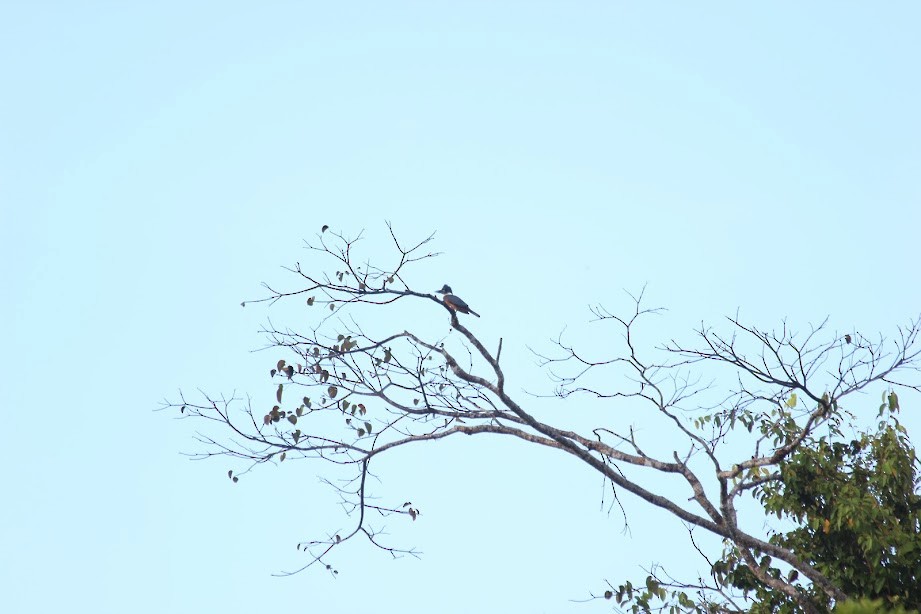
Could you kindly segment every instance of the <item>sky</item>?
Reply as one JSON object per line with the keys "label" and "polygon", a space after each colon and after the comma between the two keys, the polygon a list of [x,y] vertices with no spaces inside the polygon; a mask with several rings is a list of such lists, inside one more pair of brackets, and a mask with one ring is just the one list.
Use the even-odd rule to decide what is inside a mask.
{"label": "sky", "polygon": [[[397,454],[383,479],[389,493],[409,493],[423,514],[416,523],[389,525],[393,540],[425,552],[423,558],[395,560],[356,543],[337,557],[338,578],[314,571],[283,579],[271,575],[302,562],[294,544],[342,526],[335,499],[307,463],[262,469],[234,485],[225,477],[230,461],[190,462],[195,425],[155,410],[179,391],[248,394],[259,405],[275,395],[258,329],[276,312],[293,325],[310,314],[239,303],[263,296],[259,282],[290,283],[281,265],[315,263],[302,248],[326,224],[351,236],[365,230],[370,257],[383,251],[387,220],[406,241],[434,234],[438,258],[419,267],[412,280],[424,292],[448,283],[483,316],[473,326],[489,344],[503,339],[511,389],[544,416],[596,411],[621,425],[642,419],[623,406],[614,411],[577,399],[554,405],[526,395],[553,389],[528,348],[547,349],[560,330],[599,355],[615,346],[614,331],[590,324],[590,305],[630,309],[625,289],[669,310],[643,333],[648,348],[735,313],[765,329],[786,321],[802,329],[829,316],[831,329],[891,333],[921,310],[917,240],[921,206],[920,8],[914,2],[852,3],[402,2],[137,3],[36,1],[0,5],[0,271],[6,289],[0,308],[2,326],[0,459],[6,469],[0,519],[0,610],[7,612],[246,612],[291,609],[332,612],[607,612],[608,603],[576,603],[611,582],[645,577],[641,569],[659,561],[677,569],[699,569],[681,525],[623,495],[631,530],[601,502],[601,480],[567,457],[502,440],[470,438]],[[905,403],[904,423],[919,433],[918,404]],[[875,415],[876,395],[867,396],[868,415]]]}

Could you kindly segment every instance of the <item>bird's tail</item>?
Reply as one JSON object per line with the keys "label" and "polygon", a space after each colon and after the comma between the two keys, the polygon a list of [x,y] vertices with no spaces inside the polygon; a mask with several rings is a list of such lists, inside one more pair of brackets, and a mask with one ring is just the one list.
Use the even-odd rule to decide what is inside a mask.
{"label": "bird's tail", "polygon": [[469,313],[477,317],[481,317],[480,315],[468,307]]}

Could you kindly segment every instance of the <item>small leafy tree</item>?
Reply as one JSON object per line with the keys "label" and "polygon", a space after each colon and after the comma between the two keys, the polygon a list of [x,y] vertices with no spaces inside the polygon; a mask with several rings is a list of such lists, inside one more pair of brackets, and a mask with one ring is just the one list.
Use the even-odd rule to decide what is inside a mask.
{"label": "small leafy tree", "polygon": [[[384,542],[371,517],[404,516],[415,521],[420,510],[408,500],[380,504],[370,493],[369,468],[390,451],[457,435],[499,434],[569,454],[608,481],[616,496],[627,492],[673,515],[694,530],[719,536],[725,549],[707,563],[707,578],[688,583],[671,577],[659,566],[640,585],[624,582],[598,595],[631,610],[705,611],[822,612],[851,598],[874,598],[889,606],[919,607],[921,568],[921,502],[918,495],[917,458],[898,417],[900,387],[917,388],[919,318],[899,329],[895,340],[830,333],[826,322],[799,336],[786,326],[768,332],[730,317],[727,334],[701,326],[692,345],[674,341],[646,350],[638,338],[638,323],[658,314],[638,297],[625,317],[595,308],[596,324],[614,327],[624,342],[616,354],[593,360],[561,338],[540,358],[558,385],[556,394],[570,404],[583,394],[659,416],[671,431],[667,449],[646,444],[629,425],[604,424],[582,431],[567,423],[565,411],[551,421],[540,419],[508,389],[501,361],[502,339],[493,351],[431,292],[418,290],[412,265],[437,255],[427,250],[431,236],[406,248],[390,228],[395,259],[381,266],[358,256],[362,235],[352,238],[324,229],[308,251],[333,263],[331,271],[296,265],[288,269],[298,284],[289,290],[266,286],[267,296],[254,302],[294,301],[317,314],[309,331],[267,325],[268,346],[283,353],[266,372],[277,382],[273,402],[264,407],[235,399],[180,399],[164,404],[186,417],[219,425],[218,435],[199,434],[206,447],[198,457],[227,456],[244,462],[242,471],[227,473],[233,481],[260,465],[298,459],[313,463],[325,481],[340,492],[353,525],[348,532],[299,544],[307,559],[293,574],[315,565],[334,571],[329,557],[343,544],[359,537],[395,555],[416,553]],[[861,431],[849,401],[873,383],[886,388],[876,429]],[[434,335],[406,326],[407,318],[392,317],[411,302],[446,318],[457,335]],[[761,515],[776,515],[782,528],[751,531],[738,522],[741,502],[760,505]],[[661,477],[678,477],[687,495],[676,499]],[[713,372],[729,385],[701,384],[696,374]]]}

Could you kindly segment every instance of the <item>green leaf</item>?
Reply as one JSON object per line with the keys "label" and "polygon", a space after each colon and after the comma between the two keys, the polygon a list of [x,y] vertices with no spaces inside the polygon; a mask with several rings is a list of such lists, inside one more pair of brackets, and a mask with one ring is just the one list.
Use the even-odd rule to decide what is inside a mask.
{"label": "green leaf", "polygon": [[301,436],[301,430],[297,430],[292,433],[292,436],[295,442],[295,444],[297,444]]}
{"label": "green leaf", "polygon": [[798,401],[797,398],[797,394],[793,392],[784,405],[788,408],[792,408],[796,407]]}
{"label": "green leaf", "polygon": [[327,391],[328,395],[331,399],[336,397],[336,396],[338,392],[338,388],[335,386],[330,386]]}
{"label": "green leaf", "polygon": [[276,398],[278,403],[282,403],[283,384],[279,384],[278,388],[276,392]]}
{"label": "green leaf", "polygon": [[287,419],[292,425],[296,425],[297,421],[297,416],[292,414],[287,417]]}
{"label": "green leaf", "polygon": [[371,423],[367,422],[364,422],[364,425],[366,430],[368,434],[371,434],[372,430],[372,426]]}
{"label": "green leaf", "polygon": [[286,456],[286,452],[282,452],[279,458],[279,462],[283,462],[285,460]]}
{"label": "green leaf", "polygon": [[897,395],[895,392],[891,392],[888,396],[888,404],[890,412],[899,410],[899,404]]}

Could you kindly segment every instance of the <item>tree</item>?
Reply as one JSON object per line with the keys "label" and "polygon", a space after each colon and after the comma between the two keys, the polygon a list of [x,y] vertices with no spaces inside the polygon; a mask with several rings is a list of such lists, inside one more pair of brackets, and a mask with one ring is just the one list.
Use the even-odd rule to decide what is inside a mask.
{"label": "tree", "polygon": [[[556,394],[570,404],[582,394],[658,414],[683,443],[664,451],[626,428],[605,423],[582,433],[564,422],[540,420],[506,386],[501,338],[493,351],[458,318],[458,313],[429,292],[418,290],[410,274],[414,264],[437,255],[427,250],[433,236],[405,248],[388,225],[396,259],[390,266],[376,266],[358,256],[362,234],[352,239],[324,228],[309,253],[334,263],[335,272],[323,273],[297,265],[288,269],[299,285],[283,290],[265,285],[268,295],[251,303],[293,301],[318,311],[311,331],[266,325],[269,347],[284,352],[268,372],[278,382],[273,406],[266,411],[235,399],[180,400],[164,404],[186,417],[219,424],[220,435],[200,435],[202,458],[221,455],[243,460],[245,470],[227,475],[234,481],[259,465],[298,458],[313,462],[329,484],[339,490],[352,521],[350,532],[301,544],[308,560],[293,574],[317,564],[333,571],[330,555],[344,543],[359,537],[395,555],[414,552],[385,543],[369,521],[370,514],[416,518],[420,511],[409,501],[379,505],[369,492],[369,467],[392,450],[458,435],[500,434],[571,455],[608,481],[617,498],[625,491],[675,516],[693,531],[709,532],[723,540],[725,550],[708,564],[709,578],[685,583],[655,568],[640,586],[627,581],[598,595],[635,610],[763,611],[821,612],[850,598],[879,598],[889,606],[921,607],[921,498],[918,494],[917,457],[898,418],[900,388],[917,389],[920,318],[899,329],[895,340],[832,333],[825,322],[800,336],[786,326],[768,332],[729,317],[727,333],[701,326],[692,345],[672,340],[646,351],[638,338],[638,324],[660,312],[644,306],[641,293],[626,316],[593,308],[598,325],[615,327],[623,337],[622,351],[593,360],[559,337],[552,351],[539,355],[557,384]],[[400,309],[411,303],[445,315],[456,334],[440,339],[401,328],[387,330],[390,319],[375,316],[375,310]],[[874,383],[886,388],[875,429],[860,432],[850,401]],[[783,528],[753,531],[738,520],[742,500],[758,502],[761,514],[776,514]],[[657,476],[678,478],[687,496],[676,499]],[[727,386],[700,383],[704,374],[718,376]],[[616,374],[626,386],[606,389]],[[346,486],[332,480],[349,471]]]}

